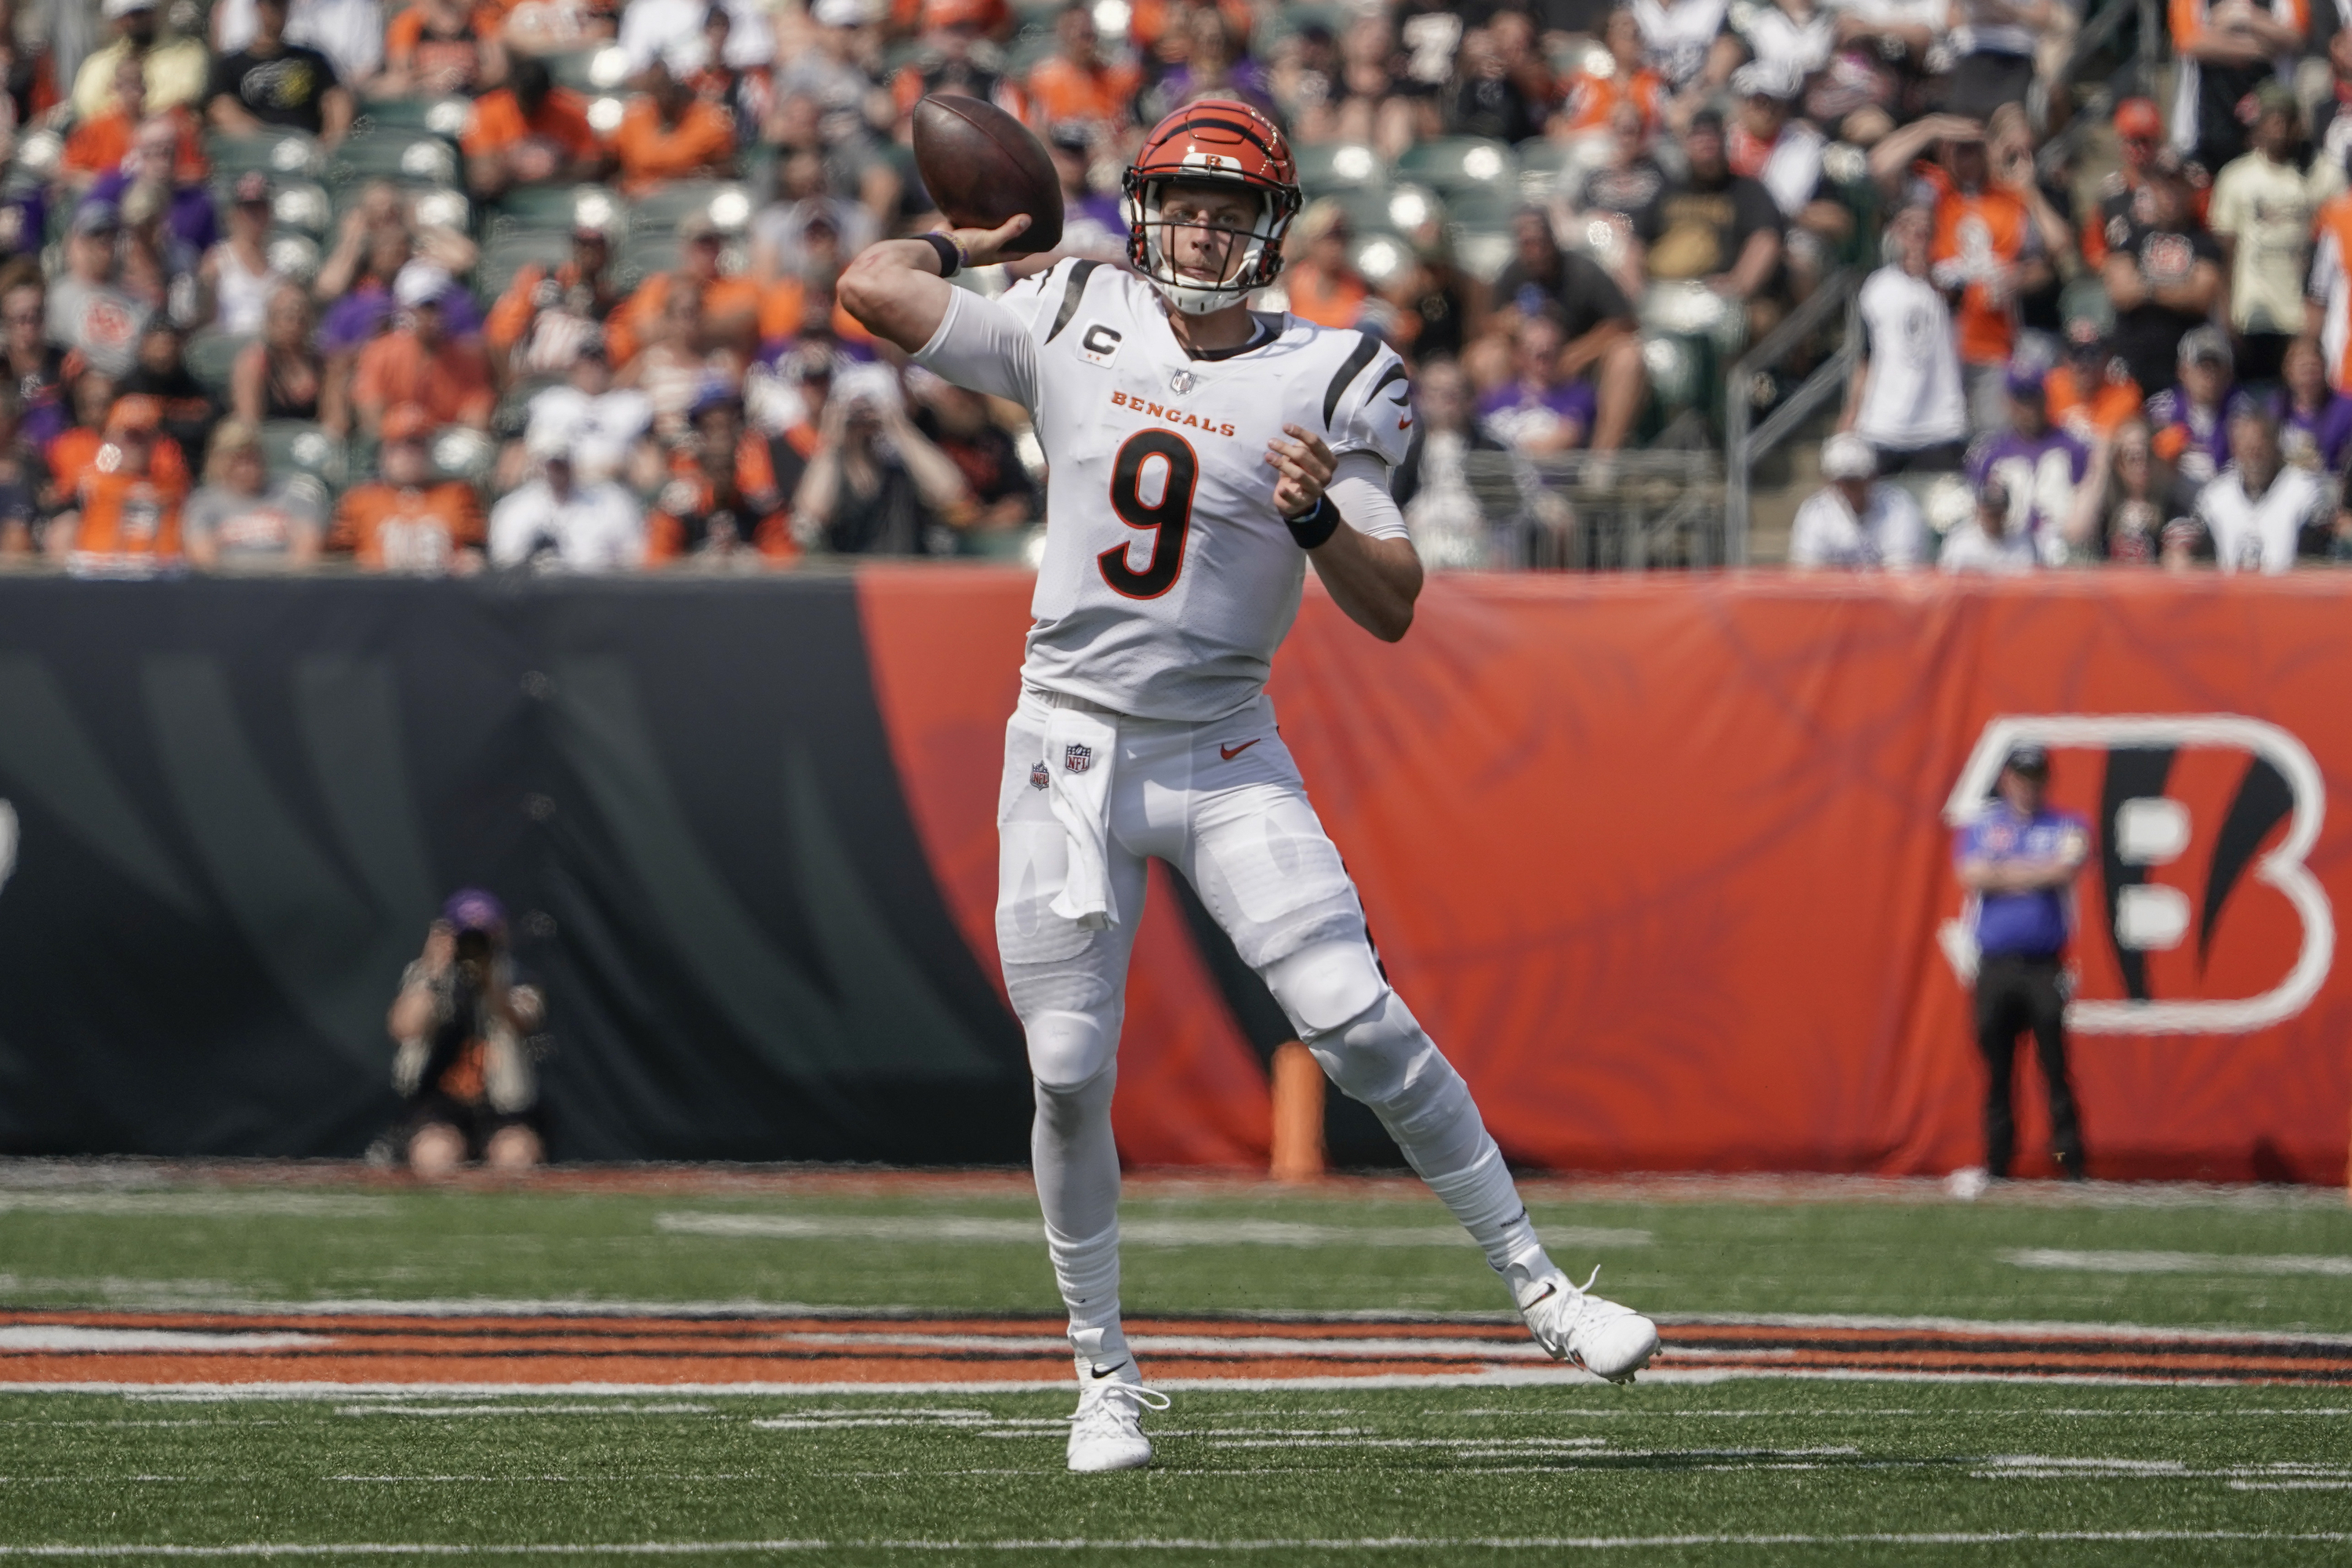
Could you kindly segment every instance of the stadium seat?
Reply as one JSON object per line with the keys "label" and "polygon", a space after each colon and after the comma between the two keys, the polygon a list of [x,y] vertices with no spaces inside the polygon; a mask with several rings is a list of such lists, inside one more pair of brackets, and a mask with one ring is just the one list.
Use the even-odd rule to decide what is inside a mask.
{"label": "stadium seat", "polygon": [[457,157],[447,143],[436,138],[393,131],[380,135],[348,140],[337,149],[328,166],[328,182],[338,188],[372,180],[390,180],[404,185],[440,187],[454,185],[457,174]]}
{"label": "stadium seat", "polygon": [[499,198],[491,228],[492,237],[514,228],[558,228],[568,233],[575,224],[588,223],[609,230],[617,227],[625,209],[620,198],[610,189],[598,185],[515,187]]}
{"label": "stadium seat", "polygon": [[275,473],[306,473],[314,477],[337,494],[347,485],[349,474],[345,444],[315,422],[279,420],[265,422],[260,428],[259,438],[268,466]]}
{"label": "stadium seat", "polygon": [[265,247],[265,254],[272,270],[288,279],[306,284],[316,277],[323,258],[319,240],[307,234],[290,231],[278,231],[272,234]]}
{"label": "stadium seat", "polygon": [[1295,149],[1301,185],[1310,197],[1356,188],[1380,185],[1387,176],[1381,160],[1371,148],[1359,143],[1343,142],[1306,145]]}
{"label": "stadium seat", "polygon": [[233,137],[209,132],[205,139],[205,153],[216,175],[232,180],[244,173],[259,172],[277,179],[315,179],[324,163],[316,140],[300,132],[273,131],[251,136]]}
{"label": "stadium seat", "polygon": [[1450,198],[1460,192],[1475,189],[1511,190],[1516,177],[1517,163],[1507,143],[1477,138],[1444,138],[1417,144],[1406,150],[1396,162],[1394,177],[1429,185]]}
{"label": "stadium seat", "polygon": [[1410,242],[1395,233],[1374,231],[1360,234],[1350,247],[1350,258],[1358,272],[1376,289],[1386,288],[1413,261],[1413,250]]}
{"label": "stadium seat", "polygon": [[241,352],[256,339],[252,336],[204,331],[189,337],[183,347],[184,362],[195,379],[226,405],[235,360]]}
{"label": "stadium seat", "polygon": [[611,92],[625,86],[629,75],[626,55],[616,46],[608,44],[548,54],[541,57],[556,84],[591,96]]}
{"label": "stadium seat", "polygon": [[630,230],[635,234],[659,233],[675,238],[678,225],[688,216],[706,213],[719,228],[727,232],[739,232],[748,225],[751,211],[751,196],[742,184],[732,181],[675,181],[633,202],[628,210]]}
{"label": "stadium seat", "polygon": [[1508,266],[1515,250],[1514,239],[1507,227],[1462,226],[1452,235],[1452,247],[1456,262],[1467,272],[1488,285]]}
{"label": "stadium seat", "polygon": [[479,486],[488,479],[497,455],[498,444],[491,436],[466,426],[450,426],[435,432],[428,447],[435,470],[443,479],[457,479]]}
{"label": "stadium seat", "polygon": [[394,133],[427,133],[455,143],[464,132],[471,112],[470,99],[454,97],[369,100],[366,110],[353,126],[353,135],[373,136]]}
{"label": "stadium seat", "polygon": [[551,268],[569,258],[572,245],[569,228],[515,229],[498,236],[484,250],[476,270],[477,293],[485,300],[495,300],[503,294],[524,266],[534,263]]}

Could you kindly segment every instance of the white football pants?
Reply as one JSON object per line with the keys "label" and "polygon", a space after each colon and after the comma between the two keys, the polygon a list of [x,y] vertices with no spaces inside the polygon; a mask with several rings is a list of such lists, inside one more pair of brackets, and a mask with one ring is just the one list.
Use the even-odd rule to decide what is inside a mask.
{"label": "white football pants", "polygon": [[[1390,988],[1375,960],[1355,888],[1310,805],[1267,699],[1211,725],[1114,718],[1078,703],[1026,690],[1010,722],[999,805],[1000,881],[995,929],[1010,998],[1024,1027],[1036,1095],[1032,1158],[1051,1250],[1079,1361],[1107,1367],[1127,1358],[1118,1321],[1117,1207],[1120,1176],[1110,1113],[1127,968],[1146,892],[1146,857],[1158,856],[1176,867],[1272,994],[1334,1084],[1374,1110],[1412,1164],[1486,1249],[1489,1263],[1508,1280],[1549,1269],[1504,1164],[1463,1081]],[[1111,923],[1070,915],[1075,835],[1081,858],[1099,852],[1101,865],[1076,867],[1079,889],[1100,878]]]}

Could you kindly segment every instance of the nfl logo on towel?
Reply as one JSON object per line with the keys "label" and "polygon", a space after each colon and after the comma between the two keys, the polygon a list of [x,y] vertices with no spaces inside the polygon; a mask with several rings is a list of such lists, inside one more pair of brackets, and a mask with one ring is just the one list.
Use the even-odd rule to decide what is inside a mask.
{"label": "nfl logo on towel", "polygon": [[1029,781],[1032,787],[1037,790],[1045,790],[1049,787],[1050,776],[1045,765],[1041,762],[1033,765]]}
{"label": "nfl logo on towel", "polygon": [[1092,752],[1090,746],[1073,742],[1066,748],[1065,760],[1066,770],[1072,773],[1085,773],[1090,768]]}

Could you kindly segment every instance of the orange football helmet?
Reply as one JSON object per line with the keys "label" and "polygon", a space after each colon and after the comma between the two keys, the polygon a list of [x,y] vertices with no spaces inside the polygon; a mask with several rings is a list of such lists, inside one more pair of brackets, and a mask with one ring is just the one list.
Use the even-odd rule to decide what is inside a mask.
{"label": "orange football helmet", "polygon": [[[1273,281],[1282,268],[1280,247],[1286,230],[1302,205],[1296,163],[1282,130],[1262,111],[1238,100],[1209,98],[1185,105],[1156,125],[1123,179],[1129,216],[1129,258],[1176,310],[1200,315],[1230,306]],[[1160,216],[1163,191],[1171,184],[1239,187],[1262,197],[1260,215],[1247,232],[1248,244],[1239,270],[1223,283],[1206,283],[1179,274],[1160,239],[1166,225]]]}

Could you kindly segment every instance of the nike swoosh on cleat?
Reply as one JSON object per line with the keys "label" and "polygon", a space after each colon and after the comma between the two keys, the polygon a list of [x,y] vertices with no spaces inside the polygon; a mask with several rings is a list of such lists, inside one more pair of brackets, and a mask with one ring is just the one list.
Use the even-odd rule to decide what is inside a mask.
{"label": "nike swoosh on cleat", "polygon": [[1130,1363],[1122,1362],[1108,1369],[1089,1366],[1091,1374],[1097,1380],[1108,1378]]}
{"label": "nike swoosh on cleat", "polygon": [[1245,742],[1237,746],[1226,747],[1221,743],[1219,748],[1222,760],[1230,762],[1241,753],[1257,743],[1263,737],[1257,737]]}

